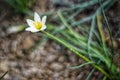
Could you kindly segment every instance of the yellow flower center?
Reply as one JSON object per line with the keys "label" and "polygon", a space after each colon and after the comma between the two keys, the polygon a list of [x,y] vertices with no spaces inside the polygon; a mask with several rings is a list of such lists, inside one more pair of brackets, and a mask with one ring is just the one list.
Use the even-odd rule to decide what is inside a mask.
{"label": "yellow flower center", "polygon": [[40,22],[35,22],[33,23],[36,29],[38,30],[42,28],[42,23]]}

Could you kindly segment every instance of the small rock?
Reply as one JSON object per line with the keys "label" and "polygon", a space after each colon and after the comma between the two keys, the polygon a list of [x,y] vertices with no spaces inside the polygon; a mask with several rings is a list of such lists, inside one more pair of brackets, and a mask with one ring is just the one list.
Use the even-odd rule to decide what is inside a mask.
{"label": "small rock", "polygon": [[23,43],[23,47],[24,49],[28,49],[34,45],[34,41],[31,37],[27,37],[24,41]]}
{"label": "small rock", "polygon": [[64,56],[60,56],[58,60],[60,63],[61,61],[61,63],[65,61],[65,57]]}
{"label": "small rock", "polygon": [[9,67],[8,63],[9,65],[8,61],[4,61],[0,63],[0,68],[2,71],[6,71],[10,68]]}
{"label": "small rock", "polygon": [[58,63],[52,63],[50,66],[50,68],[56,71],[60,71],[65,68],[64,67],[62,64]]}
{"label": "small rock", "polygon": [[57,72],[53,74],[53,77],[56,78],[60,76],[61,75]]}
{"label": "small rock", "polygon": [[37,73],[38,69],[34,67],[32,68],[30,68],[24,71],[23,72],[24,76],[29,76],[35,73]]}
{"label": "small rock", "polygon": [[70,78],[66,78],[63,80],[72,80]]}
{"label": "small rock", "polygon": [[55,55],[48,55],[46,59],[47,62],[52,62],[56,60],[57,58],[57,56]]}

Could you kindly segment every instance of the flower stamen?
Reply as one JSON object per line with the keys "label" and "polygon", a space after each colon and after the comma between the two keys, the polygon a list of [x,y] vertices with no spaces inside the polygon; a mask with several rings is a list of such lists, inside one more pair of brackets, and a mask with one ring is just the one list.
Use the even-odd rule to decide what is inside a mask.
{"label": "flower stamen", "polygon": [[42,28],[42,23],[40,22],[35,22],[33,23],[36,29],[38,30]]}

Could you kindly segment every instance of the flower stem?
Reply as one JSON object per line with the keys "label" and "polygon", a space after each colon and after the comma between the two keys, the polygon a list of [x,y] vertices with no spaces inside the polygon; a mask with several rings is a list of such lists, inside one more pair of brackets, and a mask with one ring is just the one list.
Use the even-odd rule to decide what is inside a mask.
{"label": "flower stem", "polygon": [[[92,62],[92,61],[83,55],[78,52],[72,48],[71,48],[69,44],[58,38],[52,35],[45,31],[41,31],[44,33],[50,38],[58,42],[66,47],[78,56],[87,62]],[[105,71],[100,67],[99,66],[95,64],[90,64],[101,72],[107,77],[111,79],[111,76]]]}

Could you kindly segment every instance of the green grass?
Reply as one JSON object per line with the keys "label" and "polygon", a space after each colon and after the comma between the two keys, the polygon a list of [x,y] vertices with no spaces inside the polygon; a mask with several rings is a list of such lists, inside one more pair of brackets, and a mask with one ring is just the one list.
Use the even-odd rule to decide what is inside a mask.
{"label": "green grass", "polygon": [[[91,72],[86,78],[87,79],[89,79],[93,72],[94,72],[94,68],[98,70],[105,75],[103,78],[104,80],[108,78],[109,79],[119,79],[120,71],[118,67],[113,63],[112,59],[111,52],[109,49],[112,49],[112,53],[113,51],[114,53],[114,48],[112,47],[107,47],[106,44],[105,39],[104,26],[103,28],[101,17],[103,17],[104,18],[107,25],[107,28],[109,32],[109,34],[111,38],[111,43],[112,41],[111,31],[109,25],[109,24],[105,15],[105,11],[106,11],[118,0],[112,1],[114,0],[107,0],[101,3],[101,1],[100,0],[96,1],[95,0],[91,0],[91,1],[83,3],[84,4],[77,4],[76,6],[66,9],[62,10],[57,12],[57,14],[62,23],[60,24],[65,27],[64,28],[60,28],[59,26],[59,29],[55,28],[54,30],[54,27],[57,27],[53,25],[53,33],[56,29],[57,30],[56,33],[57,34],[51,35],[52,33],[43,32],[47,35],[47,36],[61,44],[68,48],[70,50],[79,57],[86,61],[88,63],[81,64],[83,65],[76,66],[73,68],[78,68],[84,65],[90,64],[93,66],[93,70]],[[95,3],[100,4],[100,7],[91,15],[80,20],[77,20],[77,21],[73,18],[76,16],[82,11],[86,9],[86,7],[88,7],[92,5],[97,4]],[[86,21],[87,22],[91,22],[91,24],[90,26],[88,25],[85,26]],[[73,14],[70,15],[66,14],[70,12],[72,11],[73,11]],[[79,9],[75,12],[72,10]],[[78,29],[77,31],[73,28],[77,28]],[[97,26],[97,29],[94,27]],[[112,44],[111,44],[112,46],[114,45]],[[87,4],[88,2],[88,6]],[[93,21],[90,21],[91,20]]]}
{"label": "green grass", "polygon": [[28,9],[31,8],[35,2],[35,0],[5,0],[14,10],[15,11],[19,13],[25,14],[29,14],[30,10]]}

